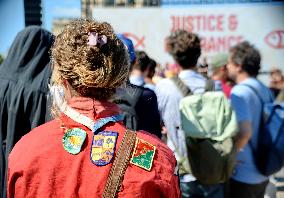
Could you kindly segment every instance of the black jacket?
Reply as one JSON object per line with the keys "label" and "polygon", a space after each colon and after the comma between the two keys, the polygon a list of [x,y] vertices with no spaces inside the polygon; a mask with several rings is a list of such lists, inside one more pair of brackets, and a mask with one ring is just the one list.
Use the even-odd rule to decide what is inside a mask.
{"label": "black jacket", "polygon": [[48,105],[48,84],[51,73],[50,58],[49,51],[53,43],[54,39],[53,35],[47,31],[37,26],[31,26],[18,33],[10,49],[7,57],[0,67],[0,141],[2,145],[0,156],[0,178],[1,180],[0,191],[5,198],[6,194],[5,184],[6,180],[6,171],[8,155],[17,141],[24,135],[29,132],[32,128],[36,127],[44,123],[51,118]]}
{"label": "black jacket", "polygon": [[143,90],[142,94],[138,100],[138,101],[135,108],[138,116],[139,117],[138,128],[140,130],[144,130],[151,133],[156,135],[157,137],[161,138],[162,134],[161,133],[161,121],[159,111],[158,109],[157,98],[156,94],[151,90],[147,88],[141,87],[139,88],[143,89]]}

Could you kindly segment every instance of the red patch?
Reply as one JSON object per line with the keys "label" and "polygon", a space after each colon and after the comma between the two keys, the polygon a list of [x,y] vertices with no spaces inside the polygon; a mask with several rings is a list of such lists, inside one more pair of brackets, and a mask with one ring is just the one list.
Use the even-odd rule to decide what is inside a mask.
{"label": "red patch", "polygon": [[148,151],[155,150],[155,147],[147,142],[140,139],[138,139],[137,142],[137,144],[134,155],[132,156],[135,157],[142,155],[140,154],[144,154]]}

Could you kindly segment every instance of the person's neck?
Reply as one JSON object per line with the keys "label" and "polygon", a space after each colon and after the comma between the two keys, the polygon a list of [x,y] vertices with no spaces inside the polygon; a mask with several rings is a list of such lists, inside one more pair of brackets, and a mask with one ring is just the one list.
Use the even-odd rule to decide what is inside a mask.
{"label": "person's neck", "polygon": [[196,67],[184,68],[180,67],[180,71],[192,71],[197,72],[197,67],[195,66]]}
{"label": "person's neck", "polygon": [[135,69],[134,68],[131,72],[130,76],[142,77],[143,75],[143,73],[139,70]]}
{"label": "person's neck", "polygon": [[151,78],[145,77],[144,80],[145,83],[148,84],[154,84]]}
{"label": "person's neck", "polygon": [[246,73],[242,72],[243,73],[238,74],[236,78],[236,83],[238,84],[248,79],[249,78],[251,77]]}

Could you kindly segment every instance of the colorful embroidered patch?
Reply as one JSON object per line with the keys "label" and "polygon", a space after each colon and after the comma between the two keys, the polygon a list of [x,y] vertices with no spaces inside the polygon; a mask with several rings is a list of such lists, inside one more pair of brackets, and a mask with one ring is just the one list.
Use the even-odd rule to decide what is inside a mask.
{"label": "colorful embroidered patch", "polygon": [[67,130],[64,135],[62,141],[64,149],[68,152],[75,155],[76,154],[77,154],[80,152],[87,135],[85,131],[79,128],[73,128],[68,130]]}
{"label": "colorful embroidered patch", "polygon": [[98,166],[103,166],[109,164],[113,157],[115,149],[118,133],[115,132],[103,131],[95,135],[94,134],[91,150],[91,159],[94,164]]}
{"label": "colorful embroidered patch", "polygon": [[141,139],[137,138],[136,141],[134,150],[131,161],[131,164],[133,164],[149,171],[151,170],[156,148],[155,146]]}

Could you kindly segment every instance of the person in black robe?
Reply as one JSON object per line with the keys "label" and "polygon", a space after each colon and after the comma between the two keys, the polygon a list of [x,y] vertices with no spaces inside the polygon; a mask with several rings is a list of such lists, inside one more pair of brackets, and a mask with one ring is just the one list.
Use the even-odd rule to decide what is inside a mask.
{"label": "person in black robe", "polygon": [[51,73],[50,56],[49,52],[54,40],[54,36],[49,32],[37,26],[30,26],[18,33],[13,43],[5,60],[1,65],[0,70],[0,141],[2,145],[0,156],[0,177],[1,181],[0,190],[2,197],[6,197],[6,171],[8,156],[13,147],[19,139],[34,128],[46,122],[51,118],[49,108],[49,91],[48,86]]}

